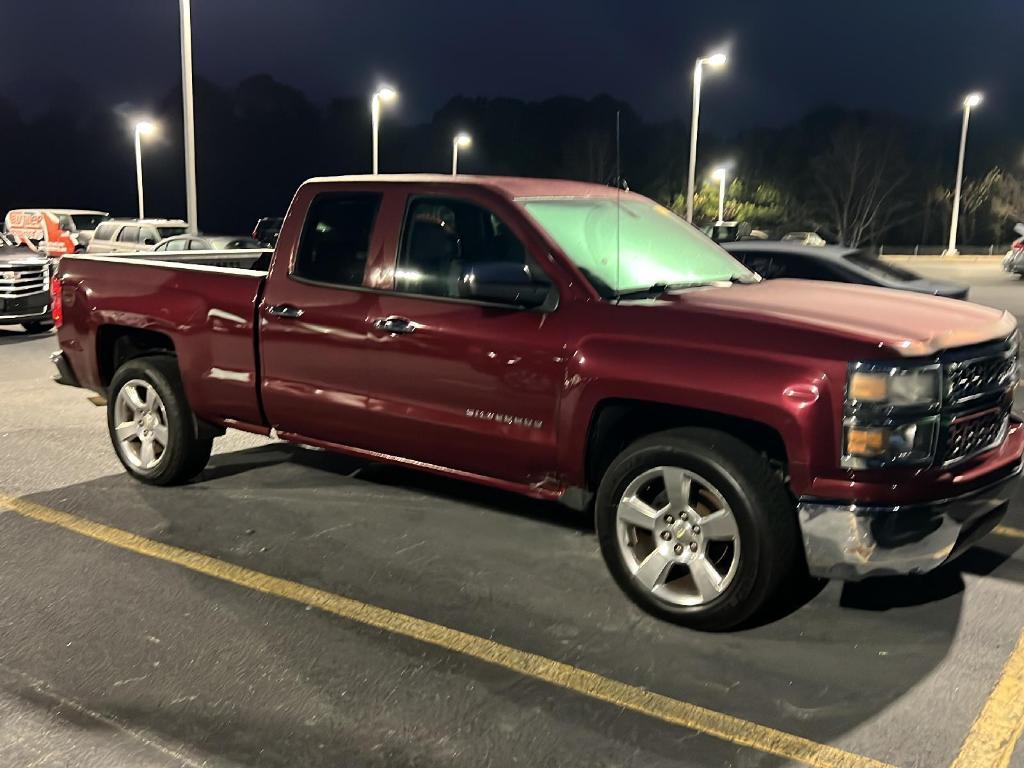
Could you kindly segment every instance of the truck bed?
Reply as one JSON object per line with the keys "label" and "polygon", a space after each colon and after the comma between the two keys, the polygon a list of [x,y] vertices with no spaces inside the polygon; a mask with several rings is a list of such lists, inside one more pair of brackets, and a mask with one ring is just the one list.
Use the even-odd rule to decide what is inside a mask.
{"label": "truck bed", "polygon": [[221,259],[225,253],[236,259],[237,252],[189,253],[175,260],[157,259],[150,253],[111,256],[91,255],[62,257],[59,270],[62,277],[64,324],[75,328],[74,341],[60,344],[83,386],[102,392],[114,370],[117,339],[130,329],[140,329],[169,338],[183,368],[192,372],[183,380],[192,409],[203,418],[221,424],[242,423],[256,425],[263,423],[258,396],[258,368],[255,339],[255,312],[267,272],[255,268],[258,253],[247,268],[196,263],[196,259]]}

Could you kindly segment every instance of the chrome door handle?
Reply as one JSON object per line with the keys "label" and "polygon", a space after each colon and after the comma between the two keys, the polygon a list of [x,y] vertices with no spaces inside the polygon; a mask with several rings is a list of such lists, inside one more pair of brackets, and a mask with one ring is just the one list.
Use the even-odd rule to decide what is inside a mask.
{"label": "chrome door handle", "polygon": [[304,310],[287,304],[269,306],[266,310],[267,314],[278,317],[293,319],[299,318],[304,314]]}
{"label": "chrome door handle", "polygon": [[415,332],[417,325],[406,318],[395,316],[389,316],[389,317],[377,319],[373,324],[375,328],[394,334],[405,334]]}

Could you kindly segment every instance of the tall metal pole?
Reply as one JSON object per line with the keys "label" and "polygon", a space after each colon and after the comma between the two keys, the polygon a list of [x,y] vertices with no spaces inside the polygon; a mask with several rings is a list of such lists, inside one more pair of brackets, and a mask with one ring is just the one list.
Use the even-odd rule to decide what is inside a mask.
{"label": "tall metal pole", "polygon": [[380,107],[380,98],[379,93],[375,93],[371,99],[371,115],[372,137],[372,171],[373,175],[377,175],[379,170],[378,159],[379,133]]}
{"label": "tall metal pole", "polygon": [[141,142],[140,127],[136,125],[134,131],[134,143],[137,183],[138,205],[138,215],[139,219],[145,218],[144,211],[144,197],[142,167]]}
{"label": "tall metal pole", "polygon": [[964,160],[967,134],[971,107],[970,99],[964,101],[964,109],[955,188],[953,201],[949,240],[947,251],[947,255],[957,255],[956,245]]}
{"label": "tall metal pole", "polygon": [[687,187],[686,220],[692,224],[694,201],[697,141],[701,84],[703,59],[698,59],[695,65],[693,77],[693,95],[689,163]]}
{"label": "tall metal pole", "polygon": [[190,232],[194,234],[198,232],[194,109],[192,64],[190,0],[180,0],[181,47],[185,161],[187,220]]}
{"label": "tall metal pole", "polygon": [[452,176],[457,175],[458,154],[459,140],[458,136],[453,140],[452,163]]}

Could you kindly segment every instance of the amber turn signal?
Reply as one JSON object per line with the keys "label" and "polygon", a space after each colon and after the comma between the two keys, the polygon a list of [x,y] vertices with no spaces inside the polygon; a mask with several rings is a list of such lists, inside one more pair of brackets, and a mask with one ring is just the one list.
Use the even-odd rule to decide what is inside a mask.
{"label": "amber turn signal", "polygon": [[847,441],[846,452],[848,456],[871,457],[883,455],[887,449],[888,441],[888,430],[880,428],[850,428],[847,433]]}
{"label": "amber turn signal", "polygon": [[888,385],[889,377],[886,373],[866,372],[855,372],[850,376],[848,396],[850,400],[869,402],[881,402],[886,400],[888,393]]}

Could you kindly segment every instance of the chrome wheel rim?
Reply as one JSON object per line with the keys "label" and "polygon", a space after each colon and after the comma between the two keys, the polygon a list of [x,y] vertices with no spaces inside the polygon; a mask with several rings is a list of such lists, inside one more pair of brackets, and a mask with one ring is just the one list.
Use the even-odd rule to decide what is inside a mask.
{"label": "chrome wheel rim", "polygon": [[720,597],[734,581],[740,560],[740,535],[735,515],[721,493],[705,478],[680,467],[660,466],[645,471],[631,481],[620,498],[616,513],[616,534],[620,554],[637,583],[656,597],[673,605],[690,607],[705,605]]}
{"label": "chrome wheel rim", "polygon": [[127,382],[118,392],[114,405],[115,437],[120,453],[129,464],[142,471],[154,470],[162,461],[168,445],[168,425],[165,406],[152,384],[143,380],[135,379]]}

